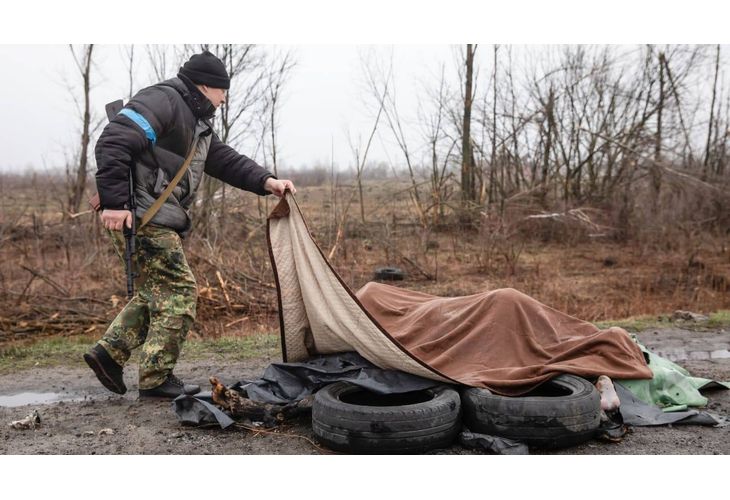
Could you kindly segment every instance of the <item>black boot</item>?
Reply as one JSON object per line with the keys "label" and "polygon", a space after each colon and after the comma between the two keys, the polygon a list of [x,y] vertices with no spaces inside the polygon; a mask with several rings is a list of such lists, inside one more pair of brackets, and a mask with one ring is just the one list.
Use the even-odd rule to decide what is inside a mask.
{"label": "black boot", "polygon": [[151,389],[139,389],[139,398],[166,398],[173,399],[183,394],[192,395],[200,392],[200,386],[191,384],[184,384],[181,380],[171,373],[165,381],[160,385]]}
{"label": "black boot", "polygon": [[97,344],[87,353],[83,355],[83,359],[94,372],[98,379],[104,387],[113,392],[119,394],[124,394],[127,390],[123,378],[123,367],[116,363],[102,346]]}

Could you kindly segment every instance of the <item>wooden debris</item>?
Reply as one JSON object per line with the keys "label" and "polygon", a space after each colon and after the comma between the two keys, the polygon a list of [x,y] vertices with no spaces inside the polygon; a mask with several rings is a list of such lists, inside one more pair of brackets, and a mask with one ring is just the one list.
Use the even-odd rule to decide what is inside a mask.
{"label": "wooden debris", "polygon": [[297,402],[281,405],[257,402],[247,398],[242,393],[228,388],[215,377],[210,377],[212,388],[212,398],[214,403],[230,414],[234,418],[246,418],[250,420],[263,422],[265,426],[272,427],[311,411],[314,396],[309,396]]}

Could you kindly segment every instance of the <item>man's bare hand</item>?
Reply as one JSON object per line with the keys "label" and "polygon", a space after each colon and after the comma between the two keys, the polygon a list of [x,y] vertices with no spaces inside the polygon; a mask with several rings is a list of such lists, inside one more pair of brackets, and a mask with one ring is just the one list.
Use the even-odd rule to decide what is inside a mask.
{"label": "man's bare hand", "polygon": [[101,219],[104,227],[111,230],[120,231],[122,230],[125,223],[128,228],[132,228],[132,213],[128,210],[116,210],[104,209],[101,214]]}
{"label": "man's bare hand", "polygon": [[279,197],[283,197],[287,188],[294,194],[297,192],[292,181],[288,180],[278,180],[271,177],[266,180],[264,188],[269,192]]}

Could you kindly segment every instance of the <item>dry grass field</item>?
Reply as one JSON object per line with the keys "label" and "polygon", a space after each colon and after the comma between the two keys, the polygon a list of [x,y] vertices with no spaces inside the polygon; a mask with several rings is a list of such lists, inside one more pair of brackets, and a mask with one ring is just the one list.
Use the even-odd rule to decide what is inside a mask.
{"label": "dry grass field", "polygon": [[[677,230],[663,237],[618,243],[602,223],[599,209],[589,213],[591,224],[581,224],[577,217],[528,217],[536,212],[530,206],[516,207],[497,223],[484,213],[479,229],[465,229],[445,215],[440,224],[420,224],[404,182],[371,180],[363,185],[363,211],[353,186],[301,186],[296,196],[316,240],[344,281],[355,290],[372,279],[376,267],[395,266],[406,272],[406,278],[395,285],[443,296],[464,295],[502,287],[514,287],[555,308],[581,318],[597,322],[649,315],[658,316],[682,309],[705,313],[730,308],[730,248],[728,235]],[[98,335],[124,304],[125,282],[122,265],[95,216],[88,211],[74,216],[62,213],[61,189],[49,178],[6,177],[0,185],[0,329],[2,342],[52,335]],[[185,243],[187,256],[197,278],[200,297],[197,320],[191,337],[204,339],[276,331],[276,293],[268,257],[265,217],[278,200],[227,190],[224,209],[216,211],[208,228],[196,228]]]}

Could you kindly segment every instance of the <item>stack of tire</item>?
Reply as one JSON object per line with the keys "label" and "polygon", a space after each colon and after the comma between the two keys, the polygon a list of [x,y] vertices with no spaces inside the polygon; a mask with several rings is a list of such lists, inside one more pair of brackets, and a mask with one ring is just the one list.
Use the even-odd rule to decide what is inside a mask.
{"label": "stack of tire", "polygon": [[355,453],[401,454],[410,453],[422,453],[430,450],[449,447],[457,437],[461,429],[461,406],[459,394],[455,389],[445,385],[423,390],[400,394],[376,394],[349,383],[338,382],[327,386],[316,393],[312,411],[312,424],[314,433],[318,440],[333,450]]}
{"label": "stack of tire", "polygon": [[321,443],[334,450],[351,453],[401,454],[426,452],[451,447],[462,429],[462,423],[473,432],[514,439],[538,448],[555,448],[572,446],[591,439],[600,425],[600,397],[595,387],[588,381],[579,377],[563,374],[552,379],[524,396],[508,397],[497,395],[486,389],[462,387],[461,394],[452,386],[440,385],[429,389],[400,394],[376,394],[349,383],[339,382],[327,386],[316,393],[312,411],[312,422],[314,434]]}
{"label": "stack of tire", "polygon": [[506,397],[495,394],[485,389],[469,388],[463,389],[461,395],[464,414],[464,424],[473,432],[510,438],[538,448],[557,448],[573,446],[592,438],[600,424],[600,396],[596,388],[588,380],[572,375],[562,374],[548,381],[526,395],[521,397]]}

